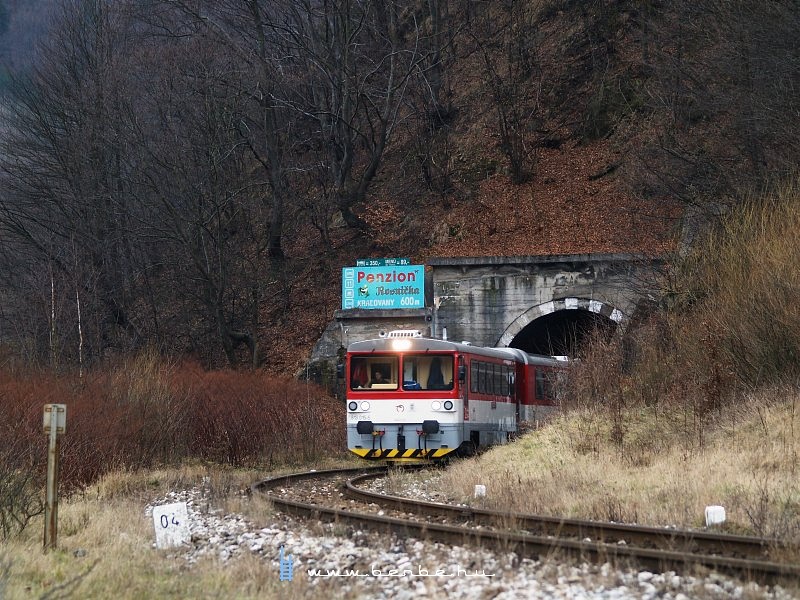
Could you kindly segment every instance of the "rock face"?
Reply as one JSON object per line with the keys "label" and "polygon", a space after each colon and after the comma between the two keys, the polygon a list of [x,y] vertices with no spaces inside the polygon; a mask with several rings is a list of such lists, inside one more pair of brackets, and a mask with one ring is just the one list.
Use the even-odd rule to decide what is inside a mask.
{"label": "rock face", "polygon": [[[334,597],[411,598],[491,598],[509,600],[520,598],[574,598],[604,600],[635,598],[677,600],[699,597],[710,599],[737,598],[770,598],[789,600],[792,596],[780,588],[762,588],[755,584],[743,584],[712,574],[704,578],[614,568],[610,565],[558,564],[552,560],[536,561],[519,558],[515,553],[497,554],[480,549],[446,545],[391,535],[370,533],[350,527],[297,520],[278,514],[267,527],[257,527],[240,514],[226,514],[210,507],[208,495],[202,487],[169,494],[147,506],[144,514],[150,518],[154,506],[176,502],[187,502],[190,520],[191,544],[171,551],[173,560],[194,564],[202,557],[213,557],[221,561],[235,560],[244,553],[252,553],[264,559],[264,568],[273,571],[276,579],[304,580],[315,593]],[[418,497],[421,492],[416,488],[412,493]]]}

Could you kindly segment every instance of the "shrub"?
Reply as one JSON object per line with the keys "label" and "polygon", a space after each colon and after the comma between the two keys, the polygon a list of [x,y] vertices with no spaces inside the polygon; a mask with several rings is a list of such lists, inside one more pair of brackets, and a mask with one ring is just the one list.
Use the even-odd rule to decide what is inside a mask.
{"label": "shrub", "polygon": [[44,509],[42,490],[37,481],[37,462],[34,453],[28,448],[24,448],[21,439],[6,438],[9,445],[0,448],[0,538],[5,540],[21,532],[28,525],[32,518],[42,513]]}
{"label": "shrub", "polygon": [[[18,489],[43,489],[47,441],[42,429],[42,406],[47,403],[67,404],[67,431],[61,442],[61,486],[66,490],[89,483],[110,470],[119,468],[134,469],[173,464],[193,458],[254,467],[267,461],[293,462],[338,453],[344,448],[343,407],[315,385],[270,376],[262,372],[208,372],[193,364],[169,365],[148,353],[106,369],[88,374],[55,376],[47,373],[0,373],[0,439],[4,439],[4,448],[24,449],[21,455],[0,454],[0,477],[10,472]],[[8,476],[0,485],[13,485]],[[24,469],[19,466],[23,458],[29,461]]]}
{"label": "shrub", "polygon": [[795,181],[766,196],[752,199],[723,220],[719,227],[699,246],[689,263],[695,269],[688,269],[686,288],[699,301],[695,311],[718,338],[718,348],[733,368],[740,381],[748,386],[797,379],[800,375],[800,313],[797,309],[797,296],[800,289],[800,246],[796,242],[800,233],[800,185]]}
{"label": "shrub", "polygon": [[270,460],[308,460],[321,454],[335,452],[336,447],[343,447],[343,409],[317,386],[282,378],[275,378],[262,373],[243,373],[227,371],[204,373],[198,368],[181,370],[176,376],[177,387],[186,391],[190,418],[188,445],[190,455],[238,465],[250,462],[266,453]]}

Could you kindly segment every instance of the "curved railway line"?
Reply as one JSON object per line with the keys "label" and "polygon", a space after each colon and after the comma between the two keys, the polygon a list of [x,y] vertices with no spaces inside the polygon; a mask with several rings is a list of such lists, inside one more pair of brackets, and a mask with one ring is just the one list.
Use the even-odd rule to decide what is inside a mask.
{"label": "curved railway line", "polygon": [[592,562],[610,562],[617,565],[635,565],[661,571],[690,572],[705,568],[744,580],[770,584],[800,581],[800,566],[779,561],[780,556],[797,556],[798,548],[788,548],[778,541],[750,537],[537,516],[421,501],[367,491],[359,485],[387,474],[388,467],[374,467],[305,472],[271,478],[252,485],[253,492],[265,493],[278,509],[291,514],[425,539],[460,545],[475,545],[497,551],[514,552],[521,557],[571,557]]}

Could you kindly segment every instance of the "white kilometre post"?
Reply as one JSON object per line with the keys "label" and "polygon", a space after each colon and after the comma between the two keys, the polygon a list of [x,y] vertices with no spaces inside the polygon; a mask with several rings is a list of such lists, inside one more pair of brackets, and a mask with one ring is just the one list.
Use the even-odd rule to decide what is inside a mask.
{"label": "white kilometre post", "polygon": [[43,547],[44,551],[56,548],[57,540],[57,525],[59,454],[59,435],[65,433],[66,417],[66,404],[47,404],[44,408],[43,422],[45,433],[49,434],[47,481],[44,536]]}

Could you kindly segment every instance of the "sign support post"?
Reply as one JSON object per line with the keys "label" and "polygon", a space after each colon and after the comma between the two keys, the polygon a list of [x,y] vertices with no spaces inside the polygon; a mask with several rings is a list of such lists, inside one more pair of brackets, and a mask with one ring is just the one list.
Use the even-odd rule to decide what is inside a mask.
{"label": "sign support post", "polygon": [[66,404],[47,404],[44,408],[43,420],[45,433],[49,434],[47,480],[43,550],[45,551],[55,549],[57,544],[57,532],[58,486],[60,434],[65,433],[66,415]]}

